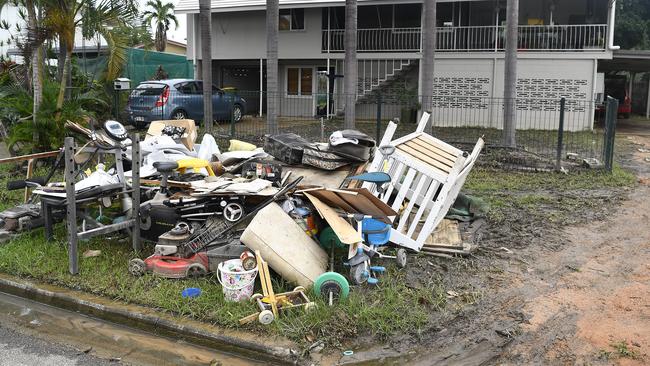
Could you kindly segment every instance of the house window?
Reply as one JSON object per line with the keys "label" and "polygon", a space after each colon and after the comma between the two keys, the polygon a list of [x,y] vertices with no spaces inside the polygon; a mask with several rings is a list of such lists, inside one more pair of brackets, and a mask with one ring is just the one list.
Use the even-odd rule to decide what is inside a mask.
{"label": "house window", "polygon": [[304,30],[304,9],[280,9],[279,30],[281,31],[300,30]]}
{"label": "house window", "polygon": [[287,95],[296,95],[308,96],[312,95],[313,75],[313,68],[303,68],[291,67],[287,69]]}

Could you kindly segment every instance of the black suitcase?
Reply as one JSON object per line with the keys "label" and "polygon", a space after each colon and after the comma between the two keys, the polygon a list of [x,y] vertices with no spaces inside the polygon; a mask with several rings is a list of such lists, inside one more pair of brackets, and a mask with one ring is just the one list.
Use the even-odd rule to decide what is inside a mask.
{"label": "black suitcase", "polygon": [[354,139],[358,140],[358,144],[350,143],[344,143],[336,145],[329,144],[330,151],[338,155],[357,162],[365,162],[369,160],[374,152],[374,148],[376,144],[375,140],[366,134],[356,130],[343,130],[341,132],[344,138]]}
{"label": "black suitcase", "polygon": [[297,134],[289,133],[267,136],[265,140],[264,151],[276,158],[276,159],[288,164],[293,165],[301,164],[302,160],[304,146],[308,145],[310,143]]}

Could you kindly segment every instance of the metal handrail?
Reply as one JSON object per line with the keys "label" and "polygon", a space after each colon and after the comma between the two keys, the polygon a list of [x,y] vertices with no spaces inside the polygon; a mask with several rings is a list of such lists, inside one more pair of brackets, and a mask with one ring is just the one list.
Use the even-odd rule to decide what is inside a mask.
{"label": "metal handrail", "polygon": [[[607,24],[582,24],[580,25],[519,25],[519,33],[518,50],[523,51],[545,51],[549,52],[560,51],[582,51],[586,50],[601,51],[606,51]],[[437,51],[446,52],[496,52],[503,51],[505,47],[505,26],[459,26],[455,27],[437,27]],[[410,28],[377,28],[357,29],[357,52],[419,52],[421,47],[421,28],[417,27]],[[344,30],[340,29],[322,30],[322,52],[344,52]]]}

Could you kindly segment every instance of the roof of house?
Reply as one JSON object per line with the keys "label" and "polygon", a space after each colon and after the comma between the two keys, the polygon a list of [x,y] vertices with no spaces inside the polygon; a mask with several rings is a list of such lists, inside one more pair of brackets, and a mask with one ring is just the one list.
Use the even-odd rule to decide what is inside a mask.
{"label": "roof of house", "polygon": [[[228,12],[241,11],[264,10],[266,7],[266,0],[211,0],[211,6],[212,12]],[[302,8],[334,6],[345,6],[345,0],[279,0],[280,8],[294,8],[298,7]],[[175,8],[175,13],[198,13],[199,9],[199,5],[198,0],[180,0]],[[382,4],[409,3],[421,3],[422,0],[358,0],[359,5]],[[438,0],[438,2],[453,2],[461,0]],[[478,0],[464,0],[467,1],[480,1]]]}

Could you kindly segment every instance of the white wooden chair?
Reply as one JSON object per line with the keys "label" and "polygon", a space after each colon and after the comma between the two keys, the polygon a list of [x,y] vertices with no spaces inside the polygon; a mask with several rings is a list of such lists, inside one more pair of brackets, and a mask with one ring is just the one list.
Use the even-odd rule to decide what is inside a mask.
{"label": "white wooden chair", "polygon": [[[392,141],[397,125],[391,121],[379,145],[380,147],[390,145],[396,148],[390,156],[384,156],[378,151],[369,167],[368,172],[384,171],[388,173],[392,179],[381,198],[386,203],[399,214],[399,223],[392,228],[390,240],[394,243],[419,252],[426,240],[441,222],[456,198],[484,145],[483,138],[479,139],[470,155],[424,132],[430,114],[424,113],[415,132]],[[380,196],[374,183],[364,183],[363,187],[369,189],[374,195]]]}

